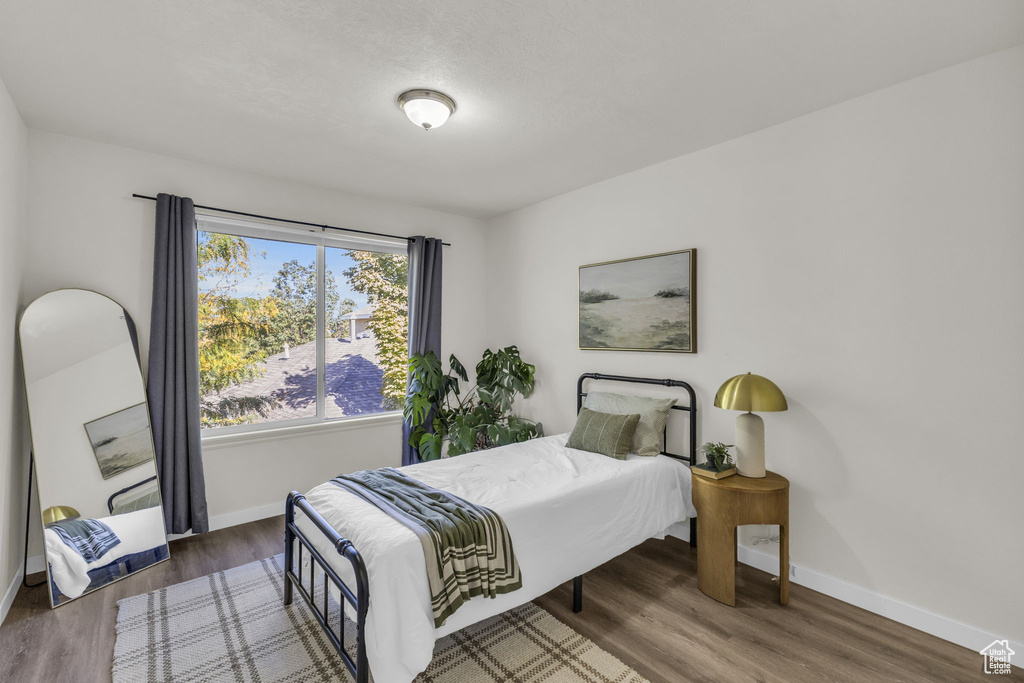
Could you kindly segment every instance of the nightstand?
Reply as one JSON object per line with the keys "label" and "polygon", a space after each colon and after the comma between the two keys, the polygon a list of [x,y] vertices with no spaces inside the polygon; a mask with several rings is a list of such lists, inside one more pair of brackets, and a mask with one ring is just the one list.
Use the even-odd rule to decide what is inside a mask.
{"label": "nightstand", "polygon": [[696,476],[692,477],[694,505],[697,509],[698,549],[697,555],[698,573],[698,586],[703,593],[730,606],[735,606],[735,573],[737,550],[737,526],[752,524],[777,524],[780,528],[780,565],[779,574],[780,604],[787,605],[789,596],[789,480],[769,470],[764,478],[752,478],[736,475],[717,480]]}

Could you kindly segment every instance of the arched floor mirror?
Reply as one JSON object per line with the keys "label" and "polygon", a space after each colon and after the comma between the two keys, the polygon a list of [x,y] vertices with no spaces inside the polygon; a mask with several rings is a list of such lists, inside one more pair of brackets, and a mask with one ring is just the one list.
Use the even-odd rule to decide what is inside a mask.
{"label": "arched floor mirror", "polygon": [[83,289],[62,289],[43,295],[31,303],[23,313],[19,326],[36,474],[37,492],[42,517],[48,588],[53,608],[169,558],[145,389],[139,362],[134,323],[121,305],[106,296]]}

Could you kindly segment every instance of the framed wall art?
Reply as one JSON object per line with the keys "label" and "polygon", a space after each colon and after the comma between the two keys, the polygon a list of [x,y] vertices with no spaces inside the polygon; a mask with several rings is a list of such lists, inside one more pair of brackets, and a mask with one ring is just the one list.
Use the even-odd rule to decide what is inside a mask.
{"label": "framed wall art", "polygon": [[149,461],[154,459],[154,449],[150,427],[148,408],[147,403],[141,403],[92,421],[84,425],[103,479],[107,479]]}
{"label": "framed wall art", "polygon": [[695,353],[697,349],[696,324],[696,248],[679,251],[586,265],[579,267],[579,348],[586,350],[614,350]]}

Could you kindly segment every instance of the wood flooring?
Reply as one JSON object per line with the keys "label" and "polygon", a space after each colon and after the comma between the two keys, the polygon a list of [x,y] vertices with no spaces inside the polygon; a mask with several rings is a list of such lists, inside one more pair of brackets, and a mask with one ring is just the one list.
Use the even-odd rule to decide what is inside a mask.
{"label": "wood flooring", "polygon": [[[783,607],[777,603],[778,588],[769,575],[744,565],[737,570],[736,607],[725,606],[700,593],[696,586],[696,555],[685,542],[672,538],[649,541],[585,575],[583,613],[571,613],[571,583],[540,597],[536,603],[656,683],[774,681],[792,683],[807,681],[897,681],[916,682],[994,680],[982,673],[982,658],[976,653],[797,585],[792,586],[789,606]],[[277,517],[171,542],[171,560],[51,611],[44,587],[20,590],[0,632],[0,681],[7,683],[84,683],[109,681],[118,600],[283,552],[283,518]],[[1016,667],[1012,675],[994,679],[1024,681],[1024,674]]]}

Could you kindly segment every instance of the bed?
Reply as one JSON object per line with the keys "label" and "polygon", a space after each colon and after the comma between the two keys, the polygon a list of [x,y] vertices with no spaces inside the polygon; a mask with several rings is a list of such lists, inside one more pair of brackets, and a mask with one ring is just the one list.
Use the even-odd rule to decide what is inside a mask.
{"label": "bed", "polygon": [[104,585],[125,575],[164,560],[168,557],[162,507],[157,506],[127,513],[83,520],[99,522],[109,529],[119,542],[101,555],[89,561],[65,542],[51,525],[44,529],[44,540],[49,567],[50,585],[55,605],[61,602],[61,596],[73,599],[94,588]]}
{"label": "bed", "polygon": [[[403,473],[431,487],[448,492],[497,512],[507,525],[522,572],[522,588],[492,599],[473,598],[435,629],[424,568],[422,548],[412,532],[375,507],[327,482],[303,495],[293,492],[286,502],[285,605],[290,604],[295,591],[308,603],[324,631],[358,683],[366,683],[371,667],[376,683],[408,683],[430,663],[435,639],[525,603],[570,580],[574,583],[574,611],[582,609],[582,575],[651,537],[663,537],[669,527],[688,518],[691,522],[691,545],[696,543],[689,468],[695,448],[696,405],[692,388],[686,382],[587,373],[577,382],[577,409],[583,406],[585,381],[591,380],[662,385],[684,389],[689,402],[673,408],[689,415],[687,455],[630,456],[620,460],[567,447],[565,433],[504,447],[401,468]],[[328,597],[334,593],[355,626],[355,642],[351,654],[346,646],[340,610],[331,610]]]}

